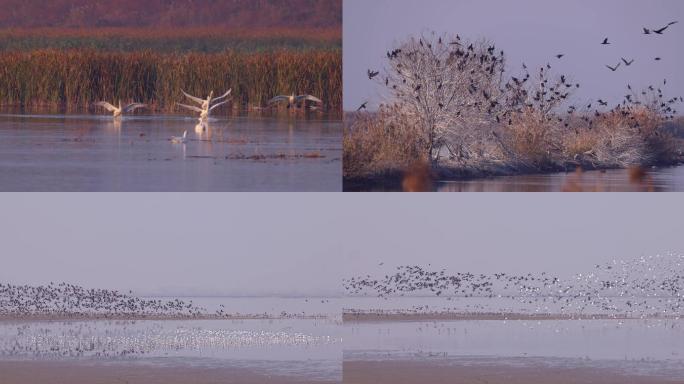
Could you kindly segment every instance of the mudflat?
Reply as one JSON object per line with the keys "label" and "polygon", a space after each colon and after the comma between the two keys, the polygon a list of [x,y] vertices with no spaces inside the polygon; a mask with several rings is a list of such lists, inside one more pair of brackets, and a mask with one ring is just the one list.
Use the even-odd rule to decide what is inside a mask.
{"label": "mudflat", "polygon": [[330,384],[336,381],[323,381],[301,377],[278,376],[238,367],[190,367],[145,365],[125,362],[103,363],[41,361],[0,361],[0,384],[108,384],[112,383],[145,384],[258,384],[266,383],[283,384]]}
{"label": "mudflat", "polygon": [[417,383],[448,384],[559,384],[663,384],[682,383],[681,379],[641,376],[633,376],[608,368],[580,368],[537,366],[511,366],[494,362],[474,365],[443,364],[438,362],[409,360],[403,361],[394,360],[390,361],[344,361],[343,366],[343,380],[345,384],[412,384]]}

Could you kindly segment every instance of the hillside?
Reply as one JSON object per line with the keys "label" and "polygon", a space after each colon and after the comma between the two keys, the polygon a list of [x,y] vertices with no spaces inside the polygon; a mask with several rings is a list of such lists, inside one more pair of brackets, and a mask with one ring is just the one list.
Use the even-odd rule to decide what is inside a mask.
{"label": "hillside", "polygon": [[0,7],[3,11],[0,15],[0,28],[23,28],[46,27],[76,28],[115,27],[206,27],[248,28],[302,28],[341,27],[342,19],[342,0],[148,0],[144,1],[130,0],[121,0],[114,2],[110,0],[52,0],[48,2],[35,0],[0,0]]}

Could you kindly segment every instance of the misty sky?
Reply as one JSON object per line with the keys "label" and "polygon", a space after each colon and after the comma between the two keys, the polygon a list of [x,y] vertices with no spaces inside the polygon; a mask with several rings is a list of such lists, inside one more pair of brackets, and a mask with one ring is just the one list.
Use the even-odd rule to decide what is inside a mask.
{"label": "misty sky", "polygon": [[445,195],[353,194],[44,194],[40,195],[4,194],[0,200],[2,244],[0,256],[0,282],[42,284],[51,281],[65,281],[99,288],[132,289],[139,294],[308,295],[335,295],[341,293],[340,279],[358,274],[390,272],[398,265],[431,263],[433,268],[447,268],[450,272],[519,273],[548,271],[562,276],[587,271],[595,264],[670,251],[684,251],[681,195],[603,194],[574,195],[556,194],[483,194]]}
{"label": "misty sky", "polygon": [[[364,101],[371,100],[370,106],[375,108],[383,98],[382,88],[367,79],[366,69],[385,69],[387,50],[411,35],[447,32],[474,40],[485,38],[491,40],[508,54],[508,71],[520,72],[523,61],[530,68],[539,68],[548,62],[554,66],[553,71],[581,84],[582,88],[572,99],[580,105],[602,98],[614,105],[622,100],[628,83],[640,89],[652,84],[661,85],[665,76],[670,84],[664,91],[668,97],[684,95],[684,51],[681,47],[684,40],[684,1],[677,0],[479,0],[344,0],[344,110],[354,110]],[[642,35],[642,27],[657,29],[674,20],[680,20],[661,35]],[[611,73],[604,65],[616,65],[622,57],[636,60],[630,67],[621,66],[617,73]],[[609,47],[600,44],[606,36],[613,43]],[[561,53],[567,55],[559,61],[554,56]],[[654,57],[662,57],[662,62],[655,62]],[[684,112],[684,104],[678,107]]]}

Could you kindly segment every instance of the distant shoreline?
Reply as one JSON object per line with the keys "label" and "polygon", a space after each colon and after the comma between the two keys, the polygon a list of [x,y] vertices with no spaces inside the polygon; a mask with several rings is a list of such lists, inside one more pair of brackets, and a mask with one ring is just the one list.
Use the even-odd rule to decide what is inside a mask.
{"label": "distant shoreline", "polygon": [[342,317],[344,323],[402,322],[450,321],[516,321],[520,320],[537,321],[582,320],[637,320],[654,319],[663,320],[667,319],[672,320],[682,320],[675,317],[667,316],[663,316],[637,317],[625,315],[593,314],[535,314],[513,313],[477,312],[447,312],[413,313],[398,311],[344,311]]}
{"label": "distant shoreline", "polygon": [[305,320],[316,320],[331,319],[330,315],[293,315],[278,316],[265,314],[261,315],[244,315],[240,314],[228,315],[223,315],[203,314],[194,316],[192,315],[133,315],[75,314],[54,315],[46,314],[29,314],[25,315],[17,314],[0,314],[0,322],[9,322],[42,321],[46,322],[57,321],[109,321],[177,321],[200,320]]}

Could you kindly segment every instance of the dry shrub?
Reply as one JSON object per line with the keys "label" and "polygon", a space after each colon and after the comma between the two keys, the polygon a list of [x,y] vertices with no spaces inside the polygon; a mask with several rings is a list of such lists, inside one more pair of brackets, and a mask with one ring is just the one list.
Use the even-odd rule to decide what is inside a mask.
{"label": "dry shrub", "polygon": [[541,114],[537,109],[526,108],[519,113],[512,114],[511,124],[502,124],[503,138],[500,143],[508,157],[506,161],[509,165],[531,169],[545,169],[551,167],[559,161],[559,149],[561,148],[559,130],[555,123]]}
{"label": "dry shrub", "polygon": [[647,165],[663,161],[671,150],[667,147],[673,142],[662,133],[662,118],[655,109],[642,106],[627,108],[618,108],[602,115],[596,121],[596,142],[591,153],[597,163],[604,167],[628,167],[636,165]]}
{"label": "dry shrub", "polygon": [[357,114],[350,126],[345,128],[343,143],[343,169],[345,177],[353,177],[364,176],[391,171],[400,171],[408,168],[418,162],[427,161],[427,151],[428,145],[426,135],[419,130],[417,125],[403,115],[396,108],[382,107],[378,113],[372,114]]}

